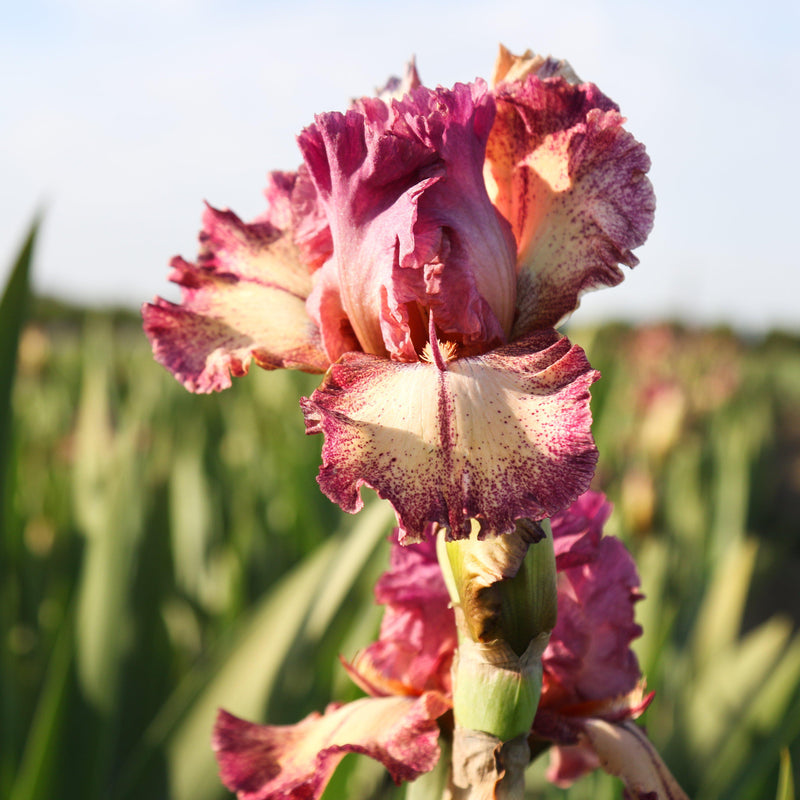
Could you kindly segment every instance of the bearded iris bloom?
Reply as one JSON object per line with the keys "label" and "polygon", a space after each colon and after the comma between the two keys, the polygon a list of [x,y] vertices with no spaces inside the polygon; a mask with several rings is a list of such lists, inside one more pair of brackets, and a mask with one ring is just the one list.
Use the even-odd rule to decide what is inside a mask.
{"label": "bearded iris bloom", "polygon": [[582,292],[623,280],[619,264],[636,265],[633,249],[643,243],[652,225],[654,202],[645,149],[626,132],[616,106],[592,84],[578,82],[565,63],[501,52],[491,86],[482,81],[431,90],[419,85],[414,70],[395,94],[357,100],[348,112],[320,114],[297,138],[304,162],[296,172],[269,175],[266,213],[248,224],[229,211],[206,209],[197,263],[173,259],[171,279],[183,288],[180,306],[159,299],[142,310],[155,355],[192,392],[223,390],[253,362],[267,369],[286,367],[326,373],[320,388],[302,402],[308,433],[325,433],[319,482],[324,492],[348,512],[361,508],[360,487],[365,484],[390,501],[397,512],[401,542],[421,541],[434,524],[446,527],[451,539],[468,536],[471,518],[479,520],[483,536],[510,532],[519,518],[538,520],[558,512],[589,487],[597,456],[590,430],[589,386],[598,377],[581,350],[554,330],[577,306]]}
{"label": "bearded iris bloom", "polygon": [[[376,600],[386,606],[379,638],[346,666],[352,678],[371,696],[343,706],[331,705],[324,715],[313,714],[295,726],[261,726],[220,711],[213,738],[223,782],[243,800],[318,798],[339,761],[348,752],[361,752],[384,763],[398,784],[433,769],[440,757],[439,732],[453,726],[447,715],[452,703],[451,666],[456,646],[456,623],[432,541],[401,547],[394,539],[390,568],[376,585]],[[534,755],[550,747],[551,757],[548,779],[563,787],[599,765],[622,777],[633,797],[686,798],[634,720],[645,710],[653,695],[645,695],[638,662],[629,645],[642,632],[634,619],[634,605],[640,598],[639,579],[631,557],[618,539],[601,535],[611,507],[603,495],[589,492],[551,520],[558,573],[558,622],[543,657],[542,699],[528,739]]]}

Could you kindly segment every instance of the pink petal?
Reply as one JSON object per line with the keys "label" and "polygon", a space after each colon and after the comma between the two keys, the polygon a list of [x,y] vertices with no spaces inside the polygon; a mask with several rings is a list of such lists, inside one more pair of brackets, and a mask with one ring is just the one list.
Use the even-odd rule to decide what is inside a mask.
{"label": "pink petal", "polygon": [[331,257],[333,250],[332,234],[325,213],[307,169],[305,165],[301,165],[292,188],[291,201],[292,226],[294,240],[300,250],[302,260],[313,269],[317,269]]}
{"label": "pink petal", "polygon": [[297,179],[297,173],[280,171],[274,171],[268,174],[264,194],[267,204],[267,210],[254,221],[259,222],[268,222],[277,229],[285,230],[291,227],[293,215],[292,206],[292,196]]}
{"label": "pink petal", "polygon": [[196,266],[178,258],[173,259],[170,280],[182,286],[182,305],[177,305],[159,298],[143,307],[144,328],[151,342],[156,360],[167,368],[191,391],[203,393],[228,388],[231,384],[231,376],[246,375],[251,359],[264,368],[291,367],[313,372],[323,372],[329,363],[322,349],[318,330],[306,313],[305,300],[312,286],[308,270],[300,261],[296,248],[284,233],[267,221],[245,224],[231,211],[219,211],[209,207],[204,214],[204,228],[200,235],[201,249]]}
{"label": "pink petal", "polygon": [[446,361],[442,369],[431,363],[400,364],[365,354],[349,353],[330,369],[321,387],[302,402],[308,433],[324,432],[323,461],[318,480],[324,492],[345,510],[353,513],[362,506],[358,488],[366,483],[394,505],[401,527],[401,541],[421,540],[430,521],[447,527],[455,539],[469,534],[469,518],[478,518],[486,534],[509,532],[518,518],[540,519],[561,510],[589,485],[597,457],[590,431],[589,386],[597,377],[581,350],[550,330],[480,356]]}
{"label": "pink petal", "polygon": [[496,89],[498,113],[487,148],[486,177],[489,193],[499,211],[511,222],[518,248],[518,315],[512,336],[520,336],[530,330],[554,325],[577,307],[581,293],[593,288],[616,285],[624,278],[618,264],[637,265],[632,250],[644,242],[652,226],[655,204],[652,186],[645,176],[650,164],[643,146],[622,128],[623,121],[614,104],[591,84],[572,85],[560,77],[543,79],[533,74],[524,81],[503,83]]}
{"label": "pink petal", "polygon": [[[487,197],[482,175],[485,147],[495,109],[484,84],[458,85],[451,91],[419,88],[389,106],[376,99],[362,99],[346,114],[323,114],[299,136],[300,147],[330,224],[334,245],[334,261],[342,305],[364,352],[415,361],[426,340],[428,313],[433,309],[440,332],[452,340],[481,347],[504,340],[511,328],[515,296],[514,244],[506,221],[500,218]],[[317,320],[324,332],[328,320],[323,316]],[[341,354],[328,351],[332,359]]]}
{"label": "pink petal", "polygon": [[415,59],[413,57],[407,64],[402,78],[394,77],[390,78],[382,89],[377,91],[377,96],[383,101],[387,103],[393,99],[400,99],[407,94],[422,85],[417,71]]}
{"label": "pink petal", "polygon": [[576,500],[571,506],[555,515],[551,519],[557,570],[561,571],[594,560],[603,532],[603,526],[613,509],[603,493],[587,491]]}
{"label": "pink petal", "polygon": [[313,276],[313,289],[306,303],[306,311],[312,320],[324,321],[320,328],[324,349],[331,361],[337,360],[343,353],[360,351],[361,347],[342,303],[335,261],[329,259]]}
{"label": "pink petal", "polygon": [[242,800],[314,800],[320,796],[339,762],[347,752],[363,753],[383,763],[395,781],[412,780],[433,768],[440,757],[437,718],[450,709],[450,703],[437,693],[431,692],[418,698],[396,697],[363,699],[343,706],[331,704],[323,716],[315,712],[294,726],[262,726],[242,720],[221,710],[214,730],[213,741],[223,783]]}
{"label": "pink petal", "polygon": [[370,693],[419,695],[426,691],[435,690],[449,696],[451,689],[450,671],[456,644],[456,632],[452,609],[443,603],[435,606],[408,606],[401,609],[388,608],[384,614],[379,640],[357,655],[351,666],[352,671],[363,678],[365,682],[356,679],[356,683]]}
{"label": "pink petal", "polygon": [[632,558],[621,542],[613,537],[604,537],[597,544],[594,559],[559,572],[558,620],[543,658],[544,680],[541,708],[556,709],[626,694],[636,688],[641,676],[636,656],[630,648],[631,641],[641,635],[641,627],[634,622],[634,603],[641,598],[638,575]]}
{"label": "pink petal", "polygon": [[454,613],[449,604],[449,597],[436,556],[434,539],[418,544],[398,545],[396,530],[392,543],[390,568],[378,581],[375,591],[376,601],[387,606],[382,622],[379,640],[357,655],[350,669],[353,679],[368,692],[382,694],[420,694],[428,690],[437,690],[449,696],[451,689],[450,669],[457,642]]}
{"label": "pink petal", "polygon": [[585,744],[578,744],[574,745],[554,745],[549,752],[550,761],[546,773],[547,780],[559,788],[568,788],[577,780],[584,775],[600,767],[600,760],[592,748]]}
{"label": "pink petal", "polygon": [[301,165],[297,172],[274,171],[268,174],[264,194],[267,201],[267,211],[254,221],[259,222],[268,222],[278,229],[289,231],[300,252],[301,260],[313,270],[318,268],[331,256],[332,250],[331,232],[314,186],[304,165]]}

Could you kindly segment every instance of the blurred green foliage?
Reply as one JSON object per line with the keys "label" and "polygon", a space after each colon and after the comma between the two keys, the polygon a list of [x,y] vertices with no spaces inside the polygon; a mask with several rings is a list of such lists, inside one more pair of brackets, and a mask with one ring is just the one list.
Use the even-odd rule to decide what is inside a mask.
{"label": "blurred green foliage", "polygon": [[[321,439],[305,436],[297,400],[319,382],[314,376],[256,371],[219,396],[192,396],[155,363],[134,314],[69,309],[38,301],[24,326],[24,305],[11,299],[0,328],[10,392],[17,335],[21,332],[13,392],[13,419],[0,454],[5,480],[0,567],[1,663],[0,796],[21,800],[158,798],[206,800],[228,796],[218,782],[209,738],[217,706],[254,720],[290,723],[329,702],[358,696],[337,662],[374,638],[380,618],[371,589],[387,561],[385,538],[393,522],[386,504],[372,503],[356,518],[341,514],[315,486]],[[636,647],[655,699],[643,722],[683,786],[695,800],[794,797],[790,763],[800,764],[800,592],[800,341],[787,335],[747,342],[729,332],[607,326],[570,332],[604,375],[592,394],[601,464],[594,484],[616,503],[607,531],[623,538],[637,557],[646,598],[637,609],[645,634]],[[336,774],[325,797],[400,797],[377,765],[351,755]],[[596,773],[569,790],[570,798],[620,797],[620,784]],[[566,792],[546,786],[539,762],[530,771],[530,797],[566,797]],[[24,275],[7,291],[23,293]]]}

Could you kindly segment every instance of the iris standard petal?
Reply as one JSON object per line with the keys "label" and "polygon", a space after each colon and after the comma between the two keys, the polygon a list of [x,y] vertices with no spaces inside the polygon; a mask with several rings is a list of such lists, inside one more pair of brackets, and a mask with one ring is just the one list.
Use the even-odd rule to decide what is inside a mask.
{"label": "iris standard petal", "polygon": [[204,228],[200,235],[201,249],[197,264],[191,264],[180,258],[173,258],[170,279],[182,287],[182,303],[178,305],[159,298],[143,307],[144,328],[151,342],[156,360],[168,368],[188,390],[201,393],[225,389],[231,385],[231,376],[246,375],[251,359],[264,368],[292,367],[311,372],[323,372],[329,364],[322,347],[318,330],[306,313],[305,300],[310,288],[310,277],[298,258],[296,249],[286,235],[268,222],[244,223],[231,211],[219,211],[209,207],[204,214]]}
{"label": "iris standard petal", "polygon": [[579,79],[567,61],[554,59],[550,56],[545,57],[527,50],[521,55],[513,55],[504,45],[500,44],[498,54],[490,81],[490,86],[494,87],[503,82],[521,81],[531,74],[535,74],[542,78],[558,76],[563,77],[571,83],[580,83]]}
{"label": "iris standard petal", "polygon": [[644,147],[622,128],[624,121],[613,103],[591,84],[573,85],[561,77],[543,79],[532,74],[523,81],[502,83],[495,89],[498,113],[487,147],[485,174],[489,193],[499,211],[511,222],[517,244],[518,274],[517,316],[512,336],[520,336],[533,329],[555,325],[577,307],[581,293],[596,287],[616,285],[624,278],[618,264],[633,266],[639,262],[631,250],[644,242],[652,226],[655,204],[653,189],[645,174],[651,165]]}
{"label": "iris standard petal", "polygon": [[[362,99],[346,114],[331,113],[318,116],[314,124],[301,133],[298,142],[330,225],[333,241],[333,262],[343,306],[363,351],[407,361],[415,361],[425,343],[429,312],[434,312],[440,332],[449,339],[483,349],[505,340],[512,327],[516,286],[515,249],[508,223],[496,212],[487,195],[482,175],[486,142],[494,115],[494,102],[482,82],[470,85],[459,84],[452,90],[419,88],[388,105],[377,99]],[[328,320],[323,316],[316,320],[324,332]]]}
{"label": "iris standard petal", "polygon": [[353,513],[362,506],[358,488],[366,483],[391,502],[397,513],[403,542],[420,541],[430,521],[448,527],[450,538],[469,536],[471,518],[479,518],[485,536],[512,531],[518,518],[540,519],[564,508],[589,486],[597,455],[590,431],[589,387],[599,374],[591,369],[582,350],[550,330],[479,356],[446,361],[441,367],[434,363],[397,363],[365,354],[348,353],[332,367],[320,388],[301,402],[306,418],[307,433],[324,433],[323,462],[318,478],[322,490],[345,510]]}

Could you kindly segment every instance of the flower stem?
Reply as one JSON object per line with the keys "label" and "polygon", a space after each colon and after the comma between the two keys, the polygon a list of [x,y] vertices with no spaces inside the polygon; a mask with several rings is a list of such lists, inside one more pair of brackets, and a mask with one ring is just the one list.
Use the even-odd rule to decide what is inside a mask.
{"label": "flower stem", "polygon": [[513,533],[481,541],[477,522],[469,539],[446,543],[440,538],[438,555],[455,611],[459,645],[453,668],[453,689],[455,726],[450,790],[453,800],[476,800],[486,798],[521,798],[524,793],[524,771],[529,759],[527,738],[539,701],[542,677],[541,658],[556,620],[556,570],[550,524],[521,521]]}

